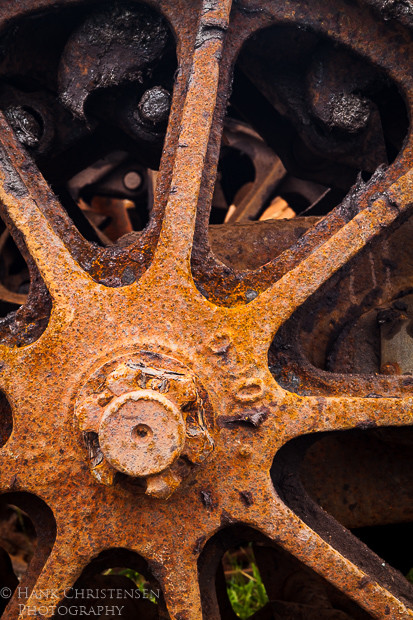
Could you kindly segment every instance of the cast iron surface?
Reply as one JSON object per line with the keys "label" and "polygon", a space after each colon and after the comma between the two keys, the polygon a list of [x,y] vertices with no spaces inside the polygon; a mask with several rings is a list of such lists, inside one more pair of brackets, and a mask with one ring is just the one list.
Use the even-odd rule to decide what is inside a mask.
{"label": "cast iron surface", "polygon": [[[13,431],[0,452],[0,483],[3,493],[23,493],[28,507],[41,499],[51,511],[38,524],[40,545],[21,586],[35,589],[25,607],[16,595],[3,614],[6,619],[27,618],[32,608],[53,608],[92,560],[110,548],[131,550],[143,557],[162,590],[165,603],[159,606],[160,617],[191,620],[225,617],[205,568],[208,557],[219,557],[207,544],[230,526],[247,526],[257,537],[295,557],[356,604],[353,617],[413,618],[411,588],[406,581],[308,500],[300,500],[301,488],[288,480],[296,465],[286,444],[294,438],[319,432],[409,425],[412,421],[411,384],[400,386],[393,377],[379,377],[380,391],[343,375],[339,381],[325,382],[318,393],[315,379],[306,394],[283,387],[269,370],[268,352],[275,336],[296,310],[385,229],[408,217],[412,204],[412,138],[410,129],[401,152],[392,165],[379,170],[366,185],[361,183],[349,198],[309,229],[297,242],[264,266],[243,271],[228,268],[211,253],[207,235],[209,207],[214,184],[222,129],[235,58],[250,35],[268,26],[292,23],[347,46],[385,71],[400,88],[410,114],[413,105],[411,15],[408,2],[390,14],[386,3],[336,0],[284,0],[279,2],[214,0],[190,3],[177,0],[161,0],[149,3],[164,14],[176,37],[178,67],[151,222],[139,238],[125,247],[101,248],[87,241],[79,234],[2,113],[0,120],[0,194],[5,220],[31,269],[32,284],[27,305],[2,327],[0,384],[13,410]],[[74,414],[76,399],[91,375],[106,364],[125,355],[137,356],[141,350],[156,361],[161,355],[187,367],[205,391],[213,413],[207,427],[215,449],[197,465],[166,500],[146,495],[125,483],[101,484],[91,475],[87,452]],[[15,18],[79,4],[74,1],[1,0],[0,18],[4,29]],[[75,47],[65,61],[77,62]],[[273,617],[283,617],[279,602]]]}

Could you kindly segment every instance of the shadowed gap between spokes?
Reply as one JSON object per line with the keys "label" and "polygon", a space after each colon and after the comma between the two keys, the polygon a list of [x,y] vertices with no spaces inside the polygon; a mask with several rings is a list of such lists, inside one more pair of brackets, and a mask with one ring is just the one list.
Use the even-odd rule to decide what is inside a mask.
{"label": "shadowed gap between spokes", "polygon": [[243,561],[242,555],[249,556],[249,566],[240,571],[251,587],[251,581],[256,580],[256,600],[254,605],[257,617],[291,617],[317,617],[327,620],[331,617],[341,617],[345,620],[367,620],[372,617],[334,586],[284,549],[278,543],[259,531],[243,524],[224,527],[207,542],[199,558],[198,565],[204,616],[214,618],[233,619],[242,602],[237,597],[241,592],[241,588],[237,591],[235,587],[233,575],[237,573],[239,563]]}
{"label": "shadowed gap between spokes", "polygon": [[[311,178],[311,172],[316,174],[309,164],[306,170],[303,162],[314,164],[321,161],[313,150],[304,150],[307,156],[307,161],[304,156],[300,167],[299,162],[301,151],[293,154],[297,157],[291,157],[292,144],[297,145],[292,135],[288,133],[294,114],[288,113],[287,90],[291,95],[293,109],[297,111],[294,105],[301,106],[300,110],[305,116],[304,129],[300,120],[301,130],[298,137],[307,136],[307,143],[314,146],[314,141],[308,136],[317,137],[318,155],[320,155],[320,143],[324,143],[321,150],[326,159],[321,158],[324,164],[329,163],[328,172],[331,176],[337,158],[348,177],[350,171],[350,181],[347,177],[344,185],[345,189],[340,198],[330,199],[329,210],[333,209],[329,222],[318,226],[300,240],[290,247],[281,242],[282,251],[272,255],[266,256],[267,260],[260,263],[254,259],[253,266],[243,266],[243,260],[224,248],[216,254],[218,261],[202,247],[198,255],[194,252],[193,259],[199,282],[200,290],[206,289],[206,295],[213,300],[220,297],[225,305],[234,299],[238,304],[249,300],[261,290],[276,278],[276,274],[280,273],[296,264],[295,254],[302,257],[314,250],[324,230],[329,228],[337,231],[340,222],[348,221],[359,208],[367,206],[369,202],[386,183],[386,179],[394,179],[396,174],[406,170],[411,152],[409,140],[411,136],[407,120],[403,126],[403,134],[391,154],[382,152],[373,154],[374,165],[371,160],[359,162],[362,158],[361,149],[366,160],[371,153],[370,140],[363,141],[365,134],[356,134],[360,144],[360,149],[354,148],[350,156],[347,149],[343,160],[343,153],[337,154],[334,149],[340,141],[335,132],[335,128],[325,126],[328,122],[321,112],[317,103],[319,97],[325,104],[324,115],[327,108],[332,114],[328,117],[333,125],[334,107],[333,102],[339,100],[330,94],[329,88],[343,87],[343,93],[349,85],[346,81],[346,73],[356,80],[367,71],[370,62],[388,62],[390,57],[394,58],[398,51],[396,47],[391,46],[391,54],[383,61],[379,44],[380,38],[366,49],[365,38],[351,39],[352,47],[351,53],[348,47],[346,27],[334,29],[335,20],[344,19],[345,13],[337,15],[331,13],[329,4],[325,7],[314,6],[314,15],[320,13],[325,17],[309,25],[309,16],[305,7],[293,11],[290,6],[269,8],[265,13],[265,20],[258,10],[256,17],[257,21],[256,31],[253,27],[252,14],[247,17],[247,31],[252,37],[238,40],[236,27],[231,33],[231,24],[228,37],[231,42],[227,50],[231,61],[226,63],[230,74],[229,66],[235,59],[230,55],[239,53],[233,91],[228,112],[229,127],[224,127],[224,139],[221,144],[221,149],[227,148],[227,142],[233,146],[233,125],[241,119],[244,130],[258,140],[274,151],[273,156],[280,155],[290,174],[294,174],[294,165],[300,169],[295,173],[300,180]],[[304,92],[308,81],[305,77],[305,70],[311,58],[312,72],[311,76],[314,81],[315,66],[325,66],[326,83],[314,89],[315,102],[306,99],[303,92],[299,89],[298,83],[302,81]],[[405,109],[401,92],[405,94],[406,106],[411,100],[409,93],[410,77],[401,67],[399,73],[389,65],[392,86],[400,99],[401,109]],[[352,81],[352,96],[362,97],[365,105],[371,94],[363,91],[363,87],[355,88]],[[247,190],[246,186],[239,192],[238,201],[239,212],[247,208],[245,194]],[[250,203],[254,203],[255,198],[253,193],[259,195],[263,187],[252,183],[246,185],[253,185],[248,195]],[[225,219],[226,225],[233,221],[245,224],[248,219],[256,219],[257,213],[248,212],[249,217],[242,221],[242,213],[238,213],[240,219]],[[324,183],[322,178],[325,166],[314,166],[318,172],[317,183]],[[376,109],[377,99],[373,97],[372,107],[380,124],[380,118],[384,114]],[[237,12],[238,7],[234,7],[233,17],[236,24],[238,19],[243,27],[243,18]],[[208,286],[207,277],[202,268],[208,258],[208,276],[214,285]],[[230,79],[223,80],[223,94],[230,90]],[[377,25],[370,16],[365,15],[369,27],[374,29]],[[346,62],[339,63],[338,71],[335,62],[337,54],[340,59],[340,54],[344,55]],[[237,201],[232,193],[231,209],[237,210]],[[342,127],[344,134],[343,144],[347,142],[348,148],[350,138]],[[298,227],[306,218],[297,217],[294,221]],[[382,38],[387,41],[389,33],[380,31],[381,25],[379,31]],[[302,66],[297,67],[297,57],[301,54],[305,57],[300,59]],[[348,159],[359,161],[353,167],[348,163]],[[203,221],[204,231],[197,231],[202,236],[205,232],[206,216]],[[287,73],[291,80],[286,88],[285,80]],[[210,157],[209,167],[214,167],[214,157]],[[246,262],[251,261],[251,253],[245,252],[247,256]],[[205,238],[200,240],[203,246],[209,245]],[[328,155],[331,146],[333,154],[330,162]],[[215,189],[222,189],[219,178]],[[274,11],[273,24],[270,24],[272,10]],[[232,138],[225,140],[227,130]],[[259,247],[255,240],[256,253],[259,254]],[[372,64],[368,75],[375,72]],[[300,28],[300,20],[305,24],[305,28]],[[325,131],[316,132],[319,125]],[[340,169],[343,174],[334,174],[342,179],[344,172]],[[359,171],[363,171],[363,176],[356,177]],[[322,211],[316,215],[325,215],[326,211]],[[277,85],[278,70],[281,74]],[[204,202],[208,198],[205,189]],[[255,204],[260,216],[259,205]],[[379,141],[386,141],[382,135]],[[255,99],[251,92],[258,94]],[[214,247],[212,254],[219,248]],[[323,52],[320,57],[320,45]],[[406,137],[408,131],[407,141],[402,142]],[[284,134],[289,134],[287,141]],[[303,51],[299,49],[302,42]],[[293,60],[289,59],[289,51]],[[230,261],[233,257],[235,265]],[[300,171],[305,175],[301,178]],[[393,164],[398,156],[398,162]],[[239,269],[237,263],[242,263]],[[302,110],[303,105],[308,109]],[[247,149],[244,156],[249,154]],[[335,60],[329,62],[330,57]],[[222,167],[219,174],[223,174]],[[301,141],[302,148],[305,143]],[[257,281],[262,277],[262,282]],[[356,10],[352,8],[347,11]],[[300,73],[304,69],[304,74]]]}
{"label": "shadowed gap between spokes", "polygon": [[[386,485],[386,464],[393,472],[395,467],[393,453],[384,449],[381,459],[377,457],[384,445],[383,441],[398,442],[403,434],[403,429],[382,429],[367,431],[357,430],[299,436],[284,445],[275,457],[271,471],[274,486],[281,499],[298,517],[341,555],[365,572],[371,582],[376,582],[409,607],[413,606],[413,589],[403,575],[386,563],[346,529],[347,523],[351,526],[380,522],[380,508],[376,510],[373,501],[375,492],[389,498],[389,490]],[[354,451],[359,455],[359,471],[356,462],[345,464],[346,454],[354,460]],[[369,471],[371,467],[383,467],[383,473]],[[393,518],[397,521],[402,511],[393,510]],[[405,484],[409,477],[408,472],[400,478]],[[334,516],[324,511],[322,506],[329,507]],[[314,497],[320,497],[321,506],[315,502]],[[312,458],[305,460],[307,452],[312,454]],[[348,508],[347,501],[353,502],[353,508]],[[392,519],[391,512],[384,519]],[[329,483],[336,480],[337,486]],[[367,441],[360,443],[364,437]],[[330,464],[326,470],[326,462]],[[403,471],[403,461],[400,467]],[[357,507],[357,513],[352,513]]]}
{"label": "shadowed gap between spokes", "polygon": [[138,554],[130,550],[122,548],[111,548],[102,552],[87,565],[75,582],[67,587],[64,598],[60,601],[52,618],[69,618],[75,614],[79,614],[82,609],[90,615],[117,615],[128,620],[132,620],[139,617],[148,620],[157,619],[160,612],[165,613],[165,605],[162,590],[148,563]]}
{"label": "shadowed gap between spokes", "polygon": [[[70,291],[78,278],[83,284],[92,280],[73,258],[61,239],[53,230],[46,217],[34,200],[30,196],[30,188],[33,183],[40,185],[47,193],[52,201],[60,208],[56,198],[51,195],[44,179],[38,169],[28,158],[19,142],[2,114],[0,112],[0,137],[2,153],[2,177],[0,191],[0,197],[7,214],[13,224],[22,234],[27,247],[40,272],[51,295],[56,299],[70,300]],[[71,281],[71,287],[67,288],[67,281]]]}
{"label": "shadowed gap between spokes", "polygon": [[383,196],[376,200],[371,207],[366,208],[316,250],[296,268],[289,272],[250,303],[249,309],[257,324],[261,326],[263,336],[268,341],[272,340],[276,331],[292,314],[303,303],[332,275],[352,258],[386,227],[395,221],[401,214],[406,215],[409,211],[412,203],[413,187],[413,173],[409,171],[386,191]]}
{"label": "shadowed gap between spokes", "polygon": [[[36,584],[52,552],[56,537],[56,524],[52,511],[39,497],[27,492],[9,492],[1,495],[2,520],[1,537],[5,539],[5,544],[9,551],[9,557],[0,540],[0,544],[3,548],[1,574],[1,587],[0,591],[2,616],[5,620],[14,620],[19,616]],[[7,522],[2,521],[6,515],[8,518]]]}

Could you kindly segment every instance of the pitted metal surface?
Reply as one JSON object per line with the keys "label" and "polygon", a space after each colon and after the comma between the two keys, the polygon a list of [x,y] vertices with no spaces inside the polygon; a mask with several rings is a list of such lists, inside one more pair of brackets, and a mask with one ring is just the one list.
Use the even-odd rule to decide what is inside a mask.
{"label": "pitted metal surface", "polygon": [[[407,432],[412,423],[412,381],[410,375],[380,371],[377,313],[409,290],[413,263],[408,251],[413,190],[411,129],[385,115],[403,101],[409,117],[413,107],[413,50],[408,3],[282,0],[206,0],[189,4],[180,0],[120,3],[111,8],[69,0],[1,0],[0,195],[3,219],[26,263],[31,285],[22,305],[0,322],[0,387],[11,411],[12,425],[4,410],[0,456],[0,487],[5,499],[29,513],[38,532],[38,548],[20,584],[28,598],[12,597],[2,617],[8,620],[28,618],[34,608],[42,617],[59,617],[57,606],[77,580],[104,579],[106,568],[136,562],[159,586],[163,596],[155,610],[141,607],[141,616],[187,620],[234,618],[219,582],[219,562],[228,547],[254,541],[271,602],[258,618],[372,618],[398,620],[413,617],[413,587],[395,570],[346,530],[382,522],[372,499],[361,509],[359,499],[374,497],[374,476],[363,475],[364,462],[380,463],[380,444],[393,476],[397,473],[398,436],[386,430]],[[65,190],[81,171],[86,171],[99,200],[113,194],[127,200],[152,180],[153,202],[141,230],[128,230],[125,204],[109,235],[73,207]],[[257,163],[257,174],[220,227],[208,226],[221,148],[243,143]],[[287,174],[310,183],[306,193],[316,192],[328,207],[316,216],[253,223]],[[403,505],[384,512],[384,523],[412,520],[410,466],[400,467]],[[336,497],[333,479],[355,444],[362,451],[367,441],[366,458],[352,464],[354,484]],[[225,118],[228,108],[250,124],[243,132]],[[390,498],[393,486],[384,472],[379,487]],[[302,585],[314,582],[317,602],[306,596]],[[53,54],[43,46],[48,27],[53,34]],[[34,81],[21,93],[22,76],[29,71]],[[355,433],[354,445],[339,442],[346,431]],[[41,35],[26,49],[22,43],[35,31]],[[141,180],[127,185],[131,171]],[[324,444],[325,433],[333,433],[332,444]],[[90,211],[105,215],[91,200]],[[408,447],[399,451],[410,464]],[[377,433],[366,440],[363,431]],[[258,176],[260,161],[266,173]]]}
{"label": "pitted metal surface", "polygon": [[[138,482],[146,483],[146,494],[167,499],[188,474],[194,464],[203,462],[213,449],[213,441],[206,427],[213,424],[209,403],[202,396],[205,392],[188,369],[177,361],[158,354],[143,351],[108,362],[105,366],[96,370],[81,391],[75,406],[75,417],[79,428],[84,434],[84,441],[89,452],[91,472],[97,480],[105,484],[115,484],[116,470],[123,473]],[[186,458],[186,463],[177,461],[181,455]]]}

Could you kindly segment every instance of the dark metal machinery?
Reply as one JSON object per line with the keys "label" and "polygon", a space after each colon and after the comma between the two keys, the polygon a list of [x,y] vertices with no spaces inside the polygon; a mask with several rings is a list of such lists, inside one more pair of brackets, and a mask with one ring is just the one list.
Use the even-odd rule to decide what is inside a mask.
{"label": "dark metal machinery", "polygon": [[112,567],[137,569],[161,595],[157,606],[144,599],[126,603],[122,618],[229,619],[236,617],[227,598],[221,562],[226,551],[251,543],[270,600],[254,619],[412,619],[413,589],[404,576],[413,563],[412,534],[413,254],[411,245],[413,61],[411,0],[111,0],[0,0],[0,196],[3,225],[0,240],[0,405],[0,485],[4,505],[15,506],[30,518],[38,537],[27,569],[18,585],[6,554],[1,569],[2,584],[15,594],[3,602],[3,619],[72,617],[86,601],[70,598],[70,589],[125,588],[124,578],[107,574]]}

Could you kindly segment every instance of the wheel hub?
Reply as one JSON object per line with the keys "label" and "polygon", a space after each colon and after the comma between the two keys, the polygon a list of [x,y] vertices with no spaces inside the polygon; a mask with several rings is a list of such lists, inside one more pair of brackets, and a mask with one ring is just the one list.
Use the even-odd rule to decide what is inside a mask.
{"label": "wheel hub", "polygon": [[188,474],[193,465],[204,460],[213,449],[213,441],[204,423],[204,410],[208,403],[198,387],[198,381],[190,370],[172,358],[140,352],[107,363],[94,372],[81,390],[75,408],[75,418],[88,450],[88,459],[92,475],[100,482],[107,485],[114,485],[117,471],[128,477],[146,482],[146,494],[164,499],[168,498]]}

